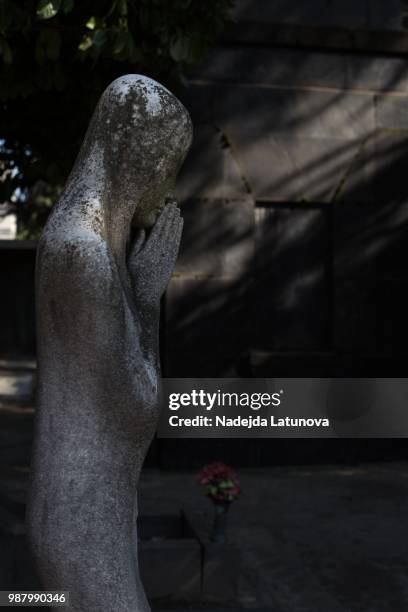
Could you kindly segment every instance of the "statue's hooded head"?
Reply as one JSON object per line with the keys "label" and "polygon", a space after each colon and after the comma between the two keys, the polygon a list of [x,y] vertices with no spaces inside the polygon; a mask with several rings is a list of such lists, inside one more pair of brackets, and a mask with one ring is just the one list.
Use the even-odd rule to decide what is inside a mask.
{"label": "statue's hooded head", "polygon": [[103,172],[106,182],[103,197],[111,215],[120,214],[117,204],[125,205],[128,210],[132,210],[132,225],[141,228],[148,228],[152,226],[168,198],[172,198],[177,175],[191,144],[192,136],[192,124],[188,112],[179,100],[168,90],[156,81],[141,75],[126,75],[115,80],[109,85],[100,98],[86,136],[79,161],[86,166],[85,159],[87,155],[96,156],[103,167]]}

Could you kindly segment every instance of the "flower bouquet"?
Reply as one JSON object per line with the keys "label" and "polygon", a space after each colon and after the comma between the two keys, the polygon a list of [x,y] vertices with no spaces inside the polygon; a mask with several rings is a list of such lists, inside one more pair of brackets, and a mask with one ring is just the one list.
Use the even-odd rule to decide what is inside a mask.
{"label": "flower bouquet", "polygon": [[230,505],[234,501],[239,497],[241,491],[238,477],[232,467],[220,462],[214,462],[202,468],[198,475],[198,480],[200,484],[204,486],[204,493],[214,504],[215,513],[212,533],[210,539],[216,542],[220,543],[225,541],[226,523],[226,515]]}

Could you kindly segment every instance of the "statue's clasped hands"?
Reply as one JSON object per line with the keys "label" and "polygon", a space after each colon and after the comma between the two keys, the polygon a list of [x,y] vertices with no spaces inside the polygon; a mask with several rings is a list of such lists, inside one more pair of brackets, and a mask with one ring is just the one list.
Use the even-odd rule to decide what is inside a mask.
{"label": "statue's clasped hands", "polygon": [[157,306],[169,282],[174,269],[179,248],[183,225],[183,220],[180,215],[179,209],[175,200],[169,200],[158,217],[154,225],[148,234],[143,229],[138,232],[131,247],[128,259],[128,268],[133,286],[135,301],[141,307]]}

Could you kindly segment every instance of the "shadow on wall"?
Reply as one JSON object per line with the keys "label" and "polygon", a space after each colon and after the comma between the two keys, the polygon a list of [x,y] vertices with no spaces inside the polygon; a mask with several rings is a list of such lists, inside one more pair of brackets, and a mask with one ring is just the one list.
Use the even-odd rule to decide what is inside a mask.
{"label": "shadow on wall", "polygon": [[[185,222],[181,256],[166,298],[165,371],[167,376],[331,375],[404,376],[408,328],[404,318],[408,305],[408,197],[405,176],[408,165],[408,124],[405,111],[408,100],[408,67],[400,59],[328,55],[289,51],[289,68],[285,69],[284,52],[262,49],[227,49],[218,49],[193,82],[185,103],[190,108],[196,128],[195,143],[180,179],[179,191]],[[299,63],[294,71],[296,52]]]}
{"label": "shadow on wall", "polygon": [[234,17],[239,21],[252,21],[265,23],[311,26],[358,28],[366,30],[398,30],[401,26],[401,2],[397,0],[389,0],[385,2],[379,2],[375,0],[360,0],[356,2],[345,0],[338,2],[323,0],[316,0],[312,3],[295,0],[274,0],[274,2],[266,3],[262,0],[236,0],[234,8]]}

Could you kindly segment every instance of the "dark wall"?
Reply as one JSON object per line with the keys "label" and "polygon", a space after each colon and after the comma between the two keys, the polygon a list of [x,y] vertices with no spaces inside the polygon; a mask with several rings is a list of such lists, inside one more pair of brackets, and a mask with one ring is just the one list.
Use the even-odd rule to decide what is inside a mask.
{"label": "dark wall", "polygon": [[[408,164],[408,89],[407,34],[403,32],[403,17],[400,3],[371,2],[357,3],[319,2],[320,11],[310,10],[310,3],[262,3],[250,0],[237,4],[238,25],[212,53],[206,62],[192,76],[183,100],[192,113],[195,127],[194,144],[177,186],[185,221],[180,259],[166,296],[166,374],[175,376],[278,375],[341,376],[404,376],[407,371],[408,326],[406,320],[408,303],[408,188],[405,175]],[[383,24],[369,53],[354,49],[354,38],[336,37],[338,48],[324,48],[324,33],[331,27],[360,27],[371,33],[380,14]],[[272,36],[268,43],[265,27],[280,23],[287,36],[286,45]],[[309,36],[293,37],[293,26],[302,26]],[[261,5],[265,7],[263,23],[259,17]]]}
{"label": "dark wall", "polygon": [[33,356],[35,352],[35,313],[34,284],[35,262],[35,244],[28,241],[0,241],[0,356],[9,358]]}
{"label": "dark wall", "polygon": [[[229,376],[334,376],[405,377],[408,372],[408,181],[408,42],[402,3],[367,0],[363,2],[261,2],[257,0],[240,0],[237,4],[237,23],[189,80],[189,86],[182,97],[192,116],[195,129],[194,143],[179,180],[177,193],[185,221],[180,257],[164,301],[162,351],[165,376]],[[406,458],[405,442],[343,440],[335,441],[177,441],[155,441],[148,459],[152,464],[173,467],[194,465],[217,458],[243,464],[357,461],[367,458]],[[1,303],[0,352],[25,355],[34,352],[34,253],[32,245],[0,249]]]}

